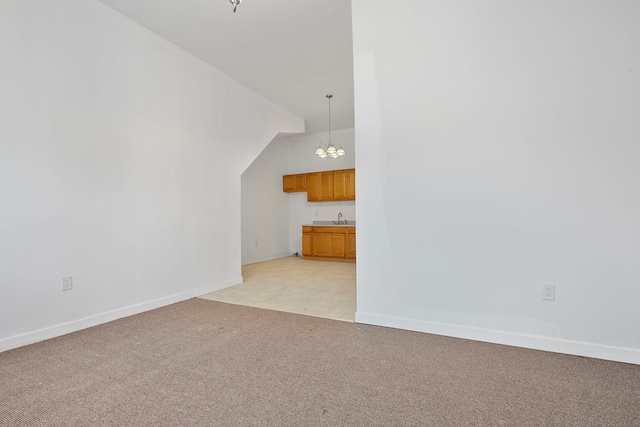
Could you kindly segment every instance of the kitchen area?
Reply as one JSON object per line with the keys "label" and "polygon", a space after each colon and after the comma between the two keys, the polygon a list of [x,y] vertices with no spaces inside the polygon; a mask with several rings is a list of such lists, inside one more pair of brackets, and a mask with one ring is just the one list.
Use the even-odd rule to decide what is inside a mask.
{"label": "kitchen area", "polygon": [[[340,210],[336,220],[314,220],[310,223],[301,224],[301,254],[305,259],[330,261],[355,262],[356,256],[356,228],[355,220],[348,220]],[[288,175],[283,176],[283,191],[290,193],[306,192],[307,201],[317,203],[347,201],[355,201],[355,168],[350,169],[334,170]]]}
{"label": "kitchen area", "polygon": [[276,137],[242,175],[242,234],[241,243],[243,283],[202,297],[219,301],[353,322],[355,315],[356,289],[355,283],[356,231],[354,147],[354,129],[333,131],[334,138],[339,139],[348,154],[338,159],[320,159],[312,154],[321,141],[326,141],[327,133],[284,136]]}

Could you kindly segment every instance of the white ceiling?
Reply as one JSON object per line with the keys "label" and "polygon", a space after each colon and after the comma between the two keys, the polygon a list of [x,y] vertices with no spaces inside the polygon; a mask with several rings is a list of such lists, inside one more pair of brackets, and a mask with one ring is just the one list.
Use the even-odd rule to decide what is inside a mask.
{"label": "white ceiling", "polygon": [[295,114],[306,119],[306,132],[311,133],[328,130],[328,111],[326,94],[332,93],[332,130],[354,127],[353,65],[350,0],[243,0],[235,14],[229,0],[98,0],[205,61],[216,68]]}

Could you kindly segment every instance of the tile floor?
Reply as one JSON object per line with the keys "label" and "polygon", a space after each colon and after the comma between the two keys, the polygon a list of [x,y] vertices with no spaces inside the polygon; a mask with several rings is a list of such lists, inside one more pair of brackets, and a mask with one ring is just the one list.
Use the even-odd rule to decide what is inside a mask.
{"label": "tile floor", "polygon": [[356,265],[352,263],[313,261],[295,257],[287,257],[243,266],[242,271],[244,283],[235,286],[201,296],[201,298],[230,303],[289,312],[346,321],[354,321],[356,306]]}

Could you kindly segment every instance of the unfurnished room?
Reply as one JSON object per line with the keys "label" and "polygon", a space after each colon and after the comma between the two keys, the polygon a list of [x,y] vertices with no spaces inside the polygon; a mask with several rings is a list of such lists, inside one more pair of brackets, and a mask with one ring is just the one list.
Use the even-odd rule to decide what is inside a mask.
{"label": "unfurnished room", "polygon": [[633,0],[589,1],[417,0],[0,0],[0,427],[63,426],[210,426],[639,427],[640,415],[640,2]]}

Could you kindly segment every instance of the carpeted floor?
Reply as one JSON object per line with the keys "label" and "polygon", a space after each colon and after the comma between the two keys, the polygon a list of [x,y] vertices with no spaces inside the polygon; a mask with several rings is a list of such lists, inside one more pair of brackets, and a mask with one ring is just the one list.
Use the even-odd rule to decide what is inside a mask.
{"label": "carpeted floor", "polygon": [[0,426],[515,426],[640,427],[640,366],[549,353],[299,315],[198,299],[191,300],[0,354]]}

